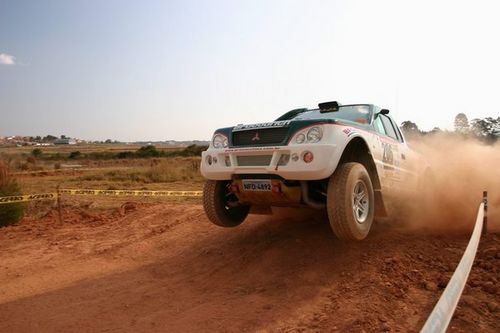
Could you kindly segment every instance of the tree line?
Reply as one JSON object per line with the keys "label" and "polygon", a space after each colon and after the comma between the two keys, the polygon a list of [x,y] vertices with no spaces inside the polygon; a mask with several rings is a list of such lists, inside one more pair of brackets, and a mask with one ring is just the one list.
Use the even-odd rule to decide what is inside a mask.
{"label": "tree line", "polygon": [[[487,117],[482,119],[476,118],[469,121],[465,113],[459,113],[455,116],[454,123],[454,129],[451,133],[467,138],[473,138],[488,144],[494,144],[500,137],[500,117],[495,118],[491,117]],[[439,133],[441,132],[450,133],[450,131],[444,131],[437,127],[434,128],[430,131],[423,131],[419,129],[417,124],[409,120],[402,122],[401,129],[406,136],[411,137],[415,137]]]}
{"label": "tree line", "polygon": [[188,157],[201,156],[202,151],[206,150],[209,146],[203,146],[192,144],[182,149],[166,151],[159,150],[153,145],[144,146],[135,151],[121,151],[117,152],[103,151],[83,153],[77,150],[73,151],[68,154],[61,154],[60,152],[50,153],[45,153],[42,149],[38,148],[33,149],[31,152],[32,157],[39,159],[52,160],[71,159],[69,160],[88,159],[96,160],[113,159],[125,159],[142,158],[165,157]]}

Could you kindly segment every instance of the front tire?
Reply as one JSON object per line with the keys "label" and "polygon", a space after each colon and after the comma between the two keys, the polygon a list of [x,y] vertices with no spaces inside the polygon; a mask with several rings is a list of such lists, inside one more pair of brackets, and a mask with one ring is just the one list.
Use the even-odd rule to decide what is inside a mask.
{"label": "front tire", "polygon": [[250,206],[240,204],[236,195],[230,192],[229,189],[230,181],[221,181],[207,180],[204,185],[203,194],[203,205],[207,216],[211,222],[218,226],[225,227],[236,227],[244,221],[248,214]]}
{"label": "front tire", "polygon": [[366,169],[362,164],[354,162],[344,163],[339,165],[329,181],[327,195],[327,211],[330,224],[333,231],[338,238],[342,240],[361,240],[367,237],[374,218],[374,203],[375,205],[373,186],[369,175]]}

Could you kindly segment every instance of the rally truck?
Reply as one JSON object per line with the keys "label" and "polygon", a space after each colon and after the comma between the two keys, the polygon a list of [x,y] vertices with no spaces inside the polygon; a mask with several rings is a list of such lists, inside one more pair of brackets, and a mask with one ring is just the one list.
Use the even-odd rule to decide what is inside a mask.
{"label": "rally truck", "polygon": [[400,130],[388,111],[372,104],[341,105],[337,102],[325,102],[312,109],[304,108],[291,110],[272,122],[240,125],[218,129],[214,133],[208,149],[202,153],[201,172],[206,179],[203,191],[203,201],[204,209],[210,221],[221,227],[235,227],[242,223],[249,213],[269,213],[272,206],[297,207],[307,207],[326,210],[331,227],[335,235],[342,240],[362,240],[367,236],[375,218],[387,215],[387,205],[390,201],[404,198],[406,193],[418,191],[422,171],[418,155],[409,148]]}

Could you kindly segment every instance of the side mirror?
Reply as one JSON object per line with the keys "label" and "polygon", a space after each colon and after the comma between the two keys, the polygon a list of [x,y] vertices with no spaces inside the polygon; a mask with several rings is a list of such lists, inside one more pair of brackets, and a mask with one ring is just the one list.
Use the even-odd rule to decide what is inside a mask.
{"label": "side mirror", "polygon": [[385,115],[389,114],[389,110],[387,109],[382,109],[379,113],[383,115]]}

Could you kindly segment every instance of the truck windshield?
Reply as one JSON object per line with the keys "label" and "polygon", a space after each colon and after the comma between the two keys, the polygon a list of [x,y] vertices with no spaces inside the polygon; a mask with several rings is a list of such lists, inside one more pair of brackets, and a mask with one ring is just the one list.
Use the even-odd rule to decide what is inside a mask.
{"label": "truck windshield", "polygon": [[333,119],[346,120],[363,124],[368,124],[370,123],[372,111],[369,105],[347,105],[345,106],[340,106],[339,111],[333,112],[329,112],[321,113],[319,109],[309,110],[298,114],[291,119],[295,120],[322,119]]}

